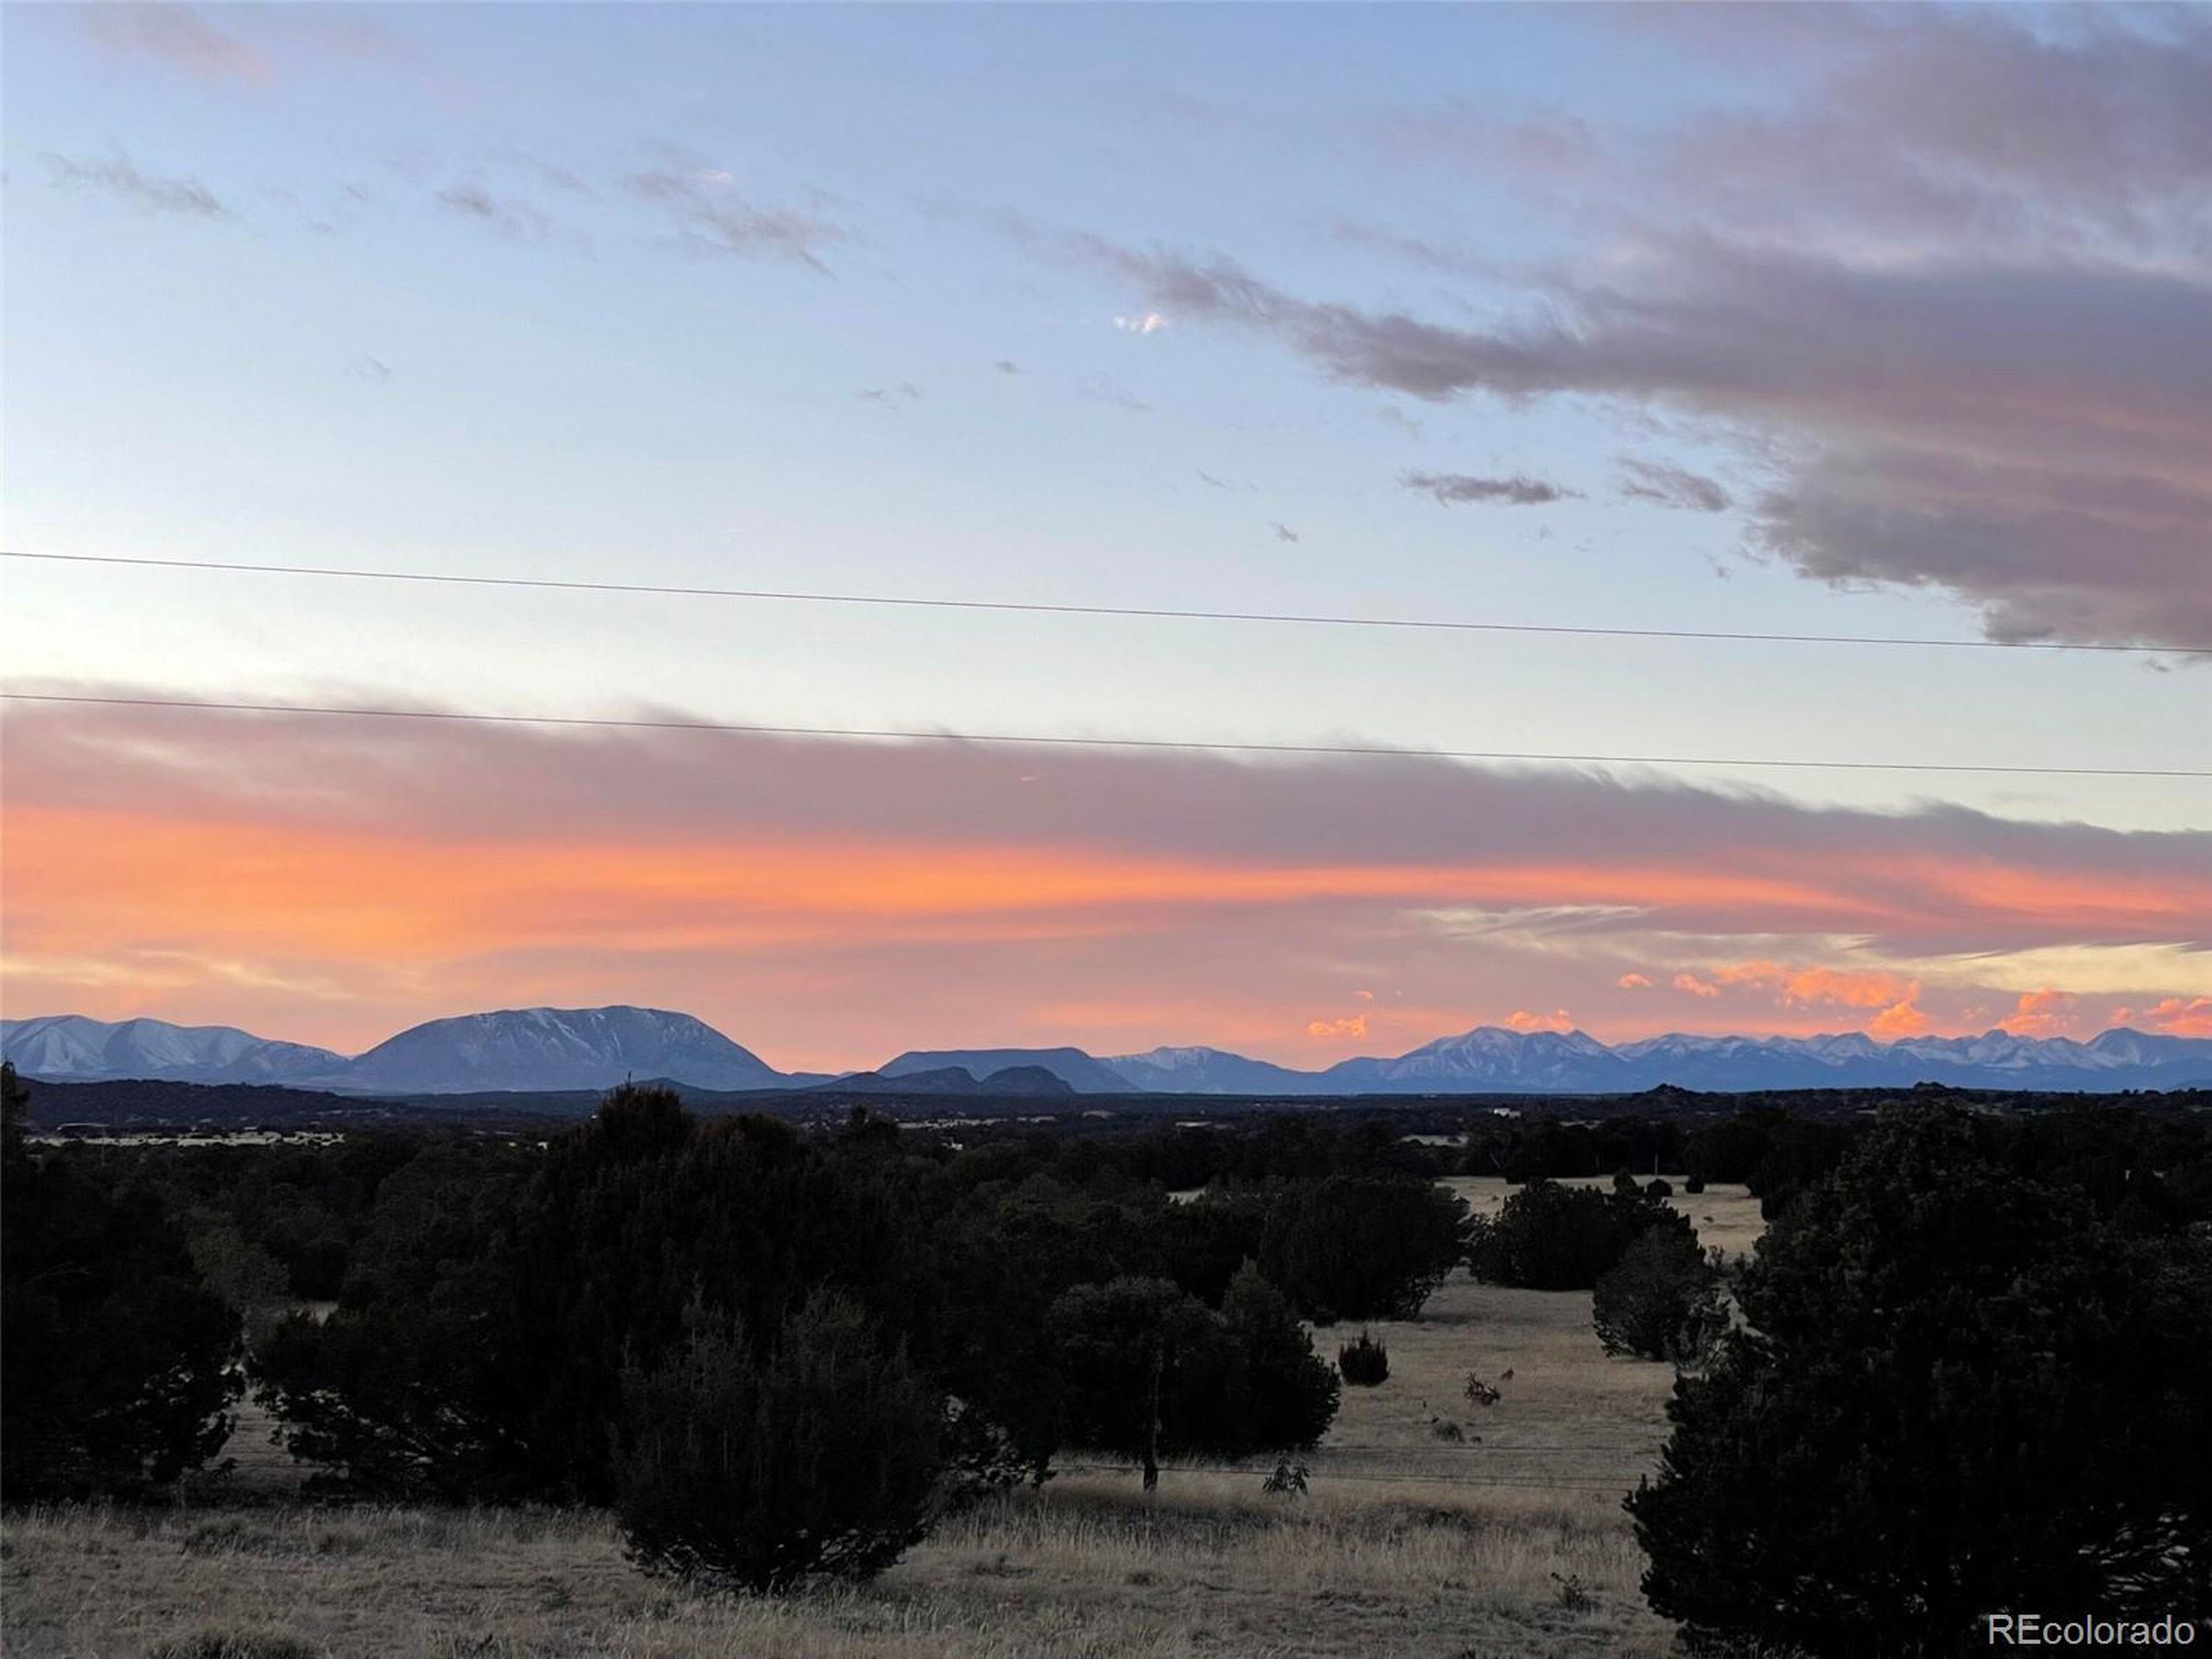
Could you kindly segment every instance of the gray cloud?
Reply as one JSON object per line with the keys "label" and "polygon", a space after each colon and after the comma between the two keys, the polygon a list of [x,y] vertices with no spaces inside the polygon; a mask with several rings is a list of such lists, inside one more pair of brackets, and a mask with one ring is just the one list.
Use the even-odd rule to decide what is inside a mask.
{"label": "gray cloud", "polygon": [[919,401],[923,395],[921,390],[911,382],[900,381],[890,385],[864,388],[853,394],[856,399],[873,402],[885,408],[893,408]]}
{"label": "gray cloud", "polygon": [[[2069,639],[2186,645],[2212,640],[2212,556],[2200,526],[2212,522],[2212,272],[2068,261],[2037,265],[1960,257],[1942,264],[1859,264],[1693,233],[1646,244],[1605,281],[1562,279],[1523,315],[1472,328],[1294,296],[1227,260],[1133,251],[1089,237],[1071,238],[1066,251],[1133,285],[1163,315],[1251,329],[1306,357],[1332,378],[1438,402],[1475,394],[1518,400],[1573,392],[1671,407],[1716,421],[1785,457],[1783,478],[1757,508],[1754,543],[1810,576],[1938,585],[1975,604],[2004,632]],[[2056,501],[2045,486],[2010,505],[1987,499],[1990,479],[2059,470],[2091,486]]]}
{"label": "gray cloud", "polygon": [[141,173],[127,158],[119,156],[107,160],[80,162],[50,152],[42,156],[57,186],[97,189],[150,211],[176,213],[203,218],[231,218],[230,211],[196,177],[153,177]]}
{"label": "gray cloud", "polygon": [[1547,481],[1519,474],[1504,477],[1488,477],[1453,474],[1415,472],[1402,474],[1399,482],[1407,488],[1429,493],[1441,505],[1472,504],[1542,505],[1580,497],[1580,493]]}
{"label": "gray cloud", "polygon": [[2212,28],[2202,13],[2179,7],[2043,11],[2027,23],[1999,9],[1809,9],[1804,16],[1737,17],[1728,40],[1688,16],[1645,16],[1638,25],[1676,35],[1697,48],[1727,55],[1783,54],[1799,63],[1809,83],[1783,115],[1705,118],[1657,153],[1651,186],[1670,188],[1711,220],[1821,239],[1843,226],[1955,249],[1961,241],[2034,250],[2205,250],[2212,235]]}
{"label": "gray cloud", "polygon": [[1294,544],[1301,542],[1301,537],[1297,531],[1280,521],[1269,520],[1268,524],[1277,540]]}
{"label": "gray cloud", "polygon": [[1619,483],[1619,492],[1624,498],[1649,501],[1670,508],[1711,512],[1725,512],[1734,504],[1730,493],[1716,480],[1672,465],[1622,457],[1619,463],[1624,475]]}
{"label": "gray cloud", "polygon": [[504,194],[496,195],[480,181],[463,181],[437,191],[435,199],[442,206],[461,217],[478,222],[503,236],[525,241],[544,240],[559,230],[552,218],[528,202]]}
{"label": "gray cloud", "polygon": [[1077,380],[1076,389],[1078,396],[1086,401],[1101,404],[1135,413],[1150,413],[1154,406],[1107,377],[1086,374]]}
{"label": "gray cloud", "polygon": [[[1522,271],[1465,267],[1519,288],[1522,300],[1454,322],[1291,293],[1229,258],[1023,231],[1032,243],[1108,273],[1165,317],[1254,331],[1345,383],[1436,402],[1581,396],[1698,421],[1707,439],[1738,444],[1760,486],[1745,505],[1750,546],[1816,582],[1930,587],[1977,606],[1994,637],[2202,645],[2212,638],[2212,15],[2201,10],[1801,8],[1624,9],[1618,23],[1663,37],[1651,48],[1716,54],[1775,73],[1790,93],[1772,114],[1706,115],[1631,141],[1570,115],[1451,107],[1386,123],[1393,149],[1527,188],[1541,212],[1596,243],[1581,259]],[[1434,270],[1459,262],[1448,232],[1347,226],[1338,232]],[[1718,512],[1732,495],[1708,480],[1630,467],[1628,494]]]}
{"label": "gray cloud", "polygon": [[800,264],[825,276],[833,275],[822,251],[850,239],[851,232],[833,221],[787,209],[760,207],[734,191],[729,174],[707,167],[671,168],[631,174],[624,186],[633,198],[664,210],[675,221],[682,245],[696,252],[743,258],[779,260]]}

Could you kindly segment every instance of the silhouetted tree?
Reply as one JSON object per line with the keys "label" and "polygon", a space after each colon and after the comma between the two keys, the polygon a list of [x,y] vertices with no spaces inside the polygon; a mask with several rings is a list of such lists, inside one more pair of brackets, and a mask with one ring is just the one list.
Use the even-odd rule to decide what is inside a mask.
{"label": "silhouetted tree", "polygon": [[1464,1253],[1465,1202],[1426,1179],[1386,1175],[1328,1178],[1289,1187],[1275,1201],[1260,1242],[1259,1267],[1302,1313],[1317,1320],[1413,1318]]}
{"label": "silhouetted tree", "polygon": [[1606,1352],[1688,1363],[1702,1357],[1726,1327],[1726,1318],[1719,1300],[1718,1268],[1707,1259],[1693,1234],[1675,1227],[1653,1226],[1638,1235],[1628,1246],[1618,1263],[1597,1279],[1592,1299],[1593,1326]]}
{"label": "silhouetted tree", "polygon": [[1990,1131],[1952,1109],[1908,1109],[1886,1114],[1834,1175],[1804,1189],[1769,1230],[1738,1290],[1749,1329],[1730,1334],[1706,1376],[1678,1379],[1662,1473],[1628,1500],[1649,1563],[1643,1588],[1656,1611],[1685,1623],[1693,1640],[1759,1640],[1820,1655],[1936,1655],[1978,1645],[1979,1616],[2003,1608],[2079,1608],[2113,1616],[2203,1608],[2212,1587],[2212,1345],[2207,1342],[2212,1263],[2202,1237],[2127,1237],[2071,1192],[2015,1174],[1989,1149]]}
{"label": "silhouetted tree", "polygon": [[20,1133],[29,1103],[11,1065],[0,1068],[0,1498],[10,1503],[83,1493],[133,1493],[206,1465],[226,1440],[234,1420],[226,1408],[238,1392],[238,1315],[202,1281],[182,1239],[149,1192],[126,1187],[70,1149],[40,1153]]}
{"label": "silhouetted tree", "polygon": [[1376,1387],[1386,1381],[1390,1372],[1387,1347],[1363,1330],[1356,1342],[1340,1346],[1338,1352],[1338,1369],[1344,1381],[1356,1386]]}
{"label": "silhouetted tree", "polygon": [[632,1365],[622,1376],[623,1420],[617,1510],[633,1555],[648,1568],[760,1592],[787,1590],[812,1577],[863,1578],[885,1568],[926,1531],[937,1485],[944,1397],[912,1371],[903,1351],[884,1348],[868,1314],[853,1300],[819,1292],[790,1318],[764,1356],[732,1317],[695,1305],[685,1337],[651,1370]]}
{"label": "silhouetted tree", "polygon": [[1496,1217],[1478,1220],[1470,1229],[1469,1262],[1478,1277],[1492,1283],[1546,1290],[1587,1289],[1619,1261],[1635,1237],[1652,1227],[1667,1227],[1688,1235],[1688,1222],[1659,1200],[1648,1197],[1632,1180],[1610,1192],[1562,1185],[1546,1180],[1531,1181],[1509,1197]]}
{"label": "silhouetted tree", "polygon": [[1198,1450],[1235,1456],[1249,1448],[1252,1433],[1244,1404],[1243,1357],[1223,1317],[1166,1281],[1122,1277],[1103,1285],[1083,1285],[1064,1294],[1052,1306],[1051,1324],[1064,1390],[1066,1437],[1071,1443],[1114,1452],[1141,1465],[1145,1491],[1157,1488],[1160,1459]]}
{"label": "silhouetted tree", "polygon": [[1319,1441],[1336,1415],[1340,1395],[1338,1377],[1319,1357],[1287,1299],[1248,1261],[1230,1282],[1220,1311],[1231,1337],[1242,1351],[1249,1400],[1248,1423],[1252,1448],[1274,1451],[1309,1448]]}

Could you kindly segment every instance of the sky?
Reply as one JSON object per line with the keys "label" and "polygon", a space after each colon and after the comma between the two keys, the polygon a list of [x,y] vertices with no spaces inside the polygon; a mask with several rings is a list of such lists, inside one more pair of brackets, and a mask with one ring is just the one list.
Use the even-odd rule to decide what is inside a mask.
{"label": "sky", "polygon": [[[689,1010],[787,1068],[869,1065],[909,1046],[1208,1043],[1308,1067],[1470,1028],[2089,1035],[2110,1024],[2212,1036],[2212,781],[1918,768],[2212,769],[2212,13],[2132,8],[507,5],[10,6],[3,58],[5,548],[2,561],[10,693],[1033,737],[1033,744],[842,739],[10,701],[0,718],[0,998],[7,1014],[156,1015],[359,1050],[415,1020],[488,1007],[628,1002]],[[1417,630],[566,591],[82,563],[104,557],[1079,606],[2016,643],[2018,650]],[[1233,744],[1686,758],[1707,764],[1476,764],[1411,754],[1264,755]]]}

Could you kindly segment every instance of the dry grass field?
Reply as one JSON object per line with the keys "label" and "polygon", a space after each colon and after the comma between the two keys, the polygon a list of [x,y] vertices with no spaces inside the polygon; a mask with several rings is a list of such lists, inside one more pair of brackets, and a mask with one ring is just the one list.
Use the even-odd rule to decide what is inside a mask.
{"label": "dry grass field", "polygon": [[[1685,1193],[1679,1174],[1666,1177],[1674,1192],[1669,1205],[1689,1217],[1705,1246],[1719,1249],[1731,1256],[1747,1255],[1764,1229],[1758,1199],[1742,1185],[1715,1183],[1700,1194]],[[1495,1215],[1515,1188],[1497,1177],[1458,1177],[1443,1183],[1468,1203],[1471,1214]],[[1610,1190],[1612,1177],[1568,1178],[1559,1185]]]}
{"label": "dry grass field", "polygon": [[[1671,1630],[1645,1610],[1637,1589],[1641,1560],[1618,1501],[1656,1459],[1670,1369],[1604,1356],[1591,1332],[1587,1295],[1510,1291],[1459,1278],[1437,1293],[1421,1321],[1373,1326],[1389,1348],[1393,1375],[1379,1389],[1351,1389],[1302,1498],[1263,1495],[1262,1470],[1169,1470],[1156,1503],[1144,1501],[1133,1472],[1077,1465],[1051,1482],[953,1519],[875,1584],[770,1603],[691,1593],[632,1570],[611,1524],[596,1515],[315,1506],[281,1493],[292,1471],[266,1453],[242,1459],[239,1492],[162,1511],[84,1508],[9,1516],[0,1549],[0,1631],[9,1659],[52,1655],[217,1659],[228,1636],[237,1659],[400,1655],[692,1659],[912,1656],[1408,1656],[1453,1659],[1667,1652]],[[1732,1246],[1757,1219],[1739,1192],[1713,1192],[1687,1201],[1716,1243]],[[1495,1406],[1471,1405],[1462,1393],[1471,1370],[1502,1389]],[[1452,1184],[1479,1205],[1497,1182]],[[1319,1335],[1325,1352],[1357,1332],[1342,1326]]]}

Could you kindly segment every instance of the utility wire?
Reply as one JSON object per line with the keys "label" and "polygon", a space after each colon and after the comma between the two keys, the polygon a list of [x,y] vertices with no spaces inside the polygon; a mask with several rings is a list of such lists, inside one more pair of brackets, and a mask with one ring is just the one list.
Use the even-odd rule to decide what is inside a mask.
{"label": "utility wire", "polygon": [[0,557],[64,563],[311,576],[355,580],[955,611],[1585,637],[2014,651],[2071,651],[2212,657],[2212,645],[2174,645],[1618,626],[1465,620],[1442,619],[976,600],[790,590],[701,587],[369,569],[42,552],[0,550]]}
{"label": "utility wire", "polygon": [[798,726],[688,720],[515,715],[457,710],[276,703],[222,700],[0,691],[0,699],[10,702],[300,715],[859,740],[887,740],[1045,747],[1515,762],[1707,766],[2183,779],[2212,779],[2212,770],[2130,768],[1660,755],[1612,755],[1549,752],[1489,751],[1348,744],[1304,744]]}

